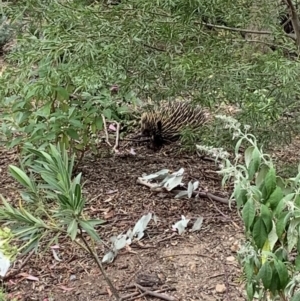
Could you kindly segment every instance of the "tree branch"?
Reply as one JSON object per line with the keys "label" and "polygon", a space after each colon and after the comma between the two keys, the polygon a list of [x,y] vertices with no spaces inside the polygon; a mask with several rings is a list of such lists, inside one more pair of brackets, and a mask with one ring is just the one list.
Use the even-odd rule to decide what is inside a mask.
{"label": "tree branch", "polygon": [[117,290],[110,279],[107,275],[97,255],[92,249],[88,243],[85,239],[83,235],[83,232],[81,227],[79,227],[80,233],[80,237],[84,244],[88,250],[90,254],[96,262],[96,263],[100,270],[104,278],[108,284],[112,292],[112,293],[118,301],[120,301],[122,300]]}
{"label": "tree branch", "polygon": [[[224,26],[220,25],[210,24],[212,23],[198,22],[194,22],[195,24],[202,25],[219,29],[236,32],[243,33],[257,34],[264,35],[269,35],[274,34],[270,31],[260,31],[248,29],[242,29],[231,27]],[[288,37],[294,40],[295,40],[295,36],[292,34],[284,34]],[[284,1],[288,1],[290,0],[286,0]]]}
{"label": "tree branch", "polygon": [[269,35],[273,33],[270,31],[259,31],[248,29],[242,29],[231,27],[229,27],[221,25],[217,25],[209,23],[203,22],[195,22],[195,24],[205,25],[206,26],[215,28],[220,29],[237,32],[249,33],[258,34],[262,34]]}
{"label": "tree branch", "polygon": [[299,50],[300,48],[300,23],[298,15],[296,9],[291,0],[284,0],[290,10],[291,14],[291,21],[295,32],[296,38],[296,44]]}

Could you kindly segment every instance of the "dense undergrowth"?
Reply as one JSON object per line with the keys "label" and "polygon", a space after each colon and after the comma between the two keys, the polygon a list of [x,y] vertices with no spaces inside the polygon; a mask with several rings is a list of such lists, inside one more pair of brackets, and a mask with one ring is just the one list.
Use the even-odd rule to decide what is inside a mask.
{"label": "dense undergrowth", "polygon": [[[236,117],[243,123],[250,124],[260,141],[276,143],[287,142],[298,129],[297,100],[300,89],[297,83],[299,76],[299,63],[286,54],[294,54],[296,49],[293,41],[284,35],[279,24],[279,15],[283,8],[279,7],[270,15],[270,7],[263,2],[259,8],[259,28],[263,30],[266,25],[276,38],[272,38],[273,48],[263,52],[259,46],[265,42],[258,39],[245,40],[245,33],[206,26],[206,22],[226,27],[247,28],[253,23],[252,1],[239,1],[233,4],[229,1],[162,1],[150,2],[129,1],[115,5],[109,5],[101,1],[29,1],[6,2],[1,12],[14,29],[10,50],[5,56],[6,68],[0,82],[3,112],[2,130],[8,145],[46,146],[49,142],[61,141],[80,150],[95,143],[95,136],[91,135],[103,127],[102,112],[106,118],[117,120],[128,119],[128,106],[132,110],[149,98],[156,101],[184,96],[213,109],[218,108],[221,104],[234,105],[241,110]],[[219,146],[228,140],[217,125],[206,134],[204,141]],[[285,119],[292,115],[289,121]]]}

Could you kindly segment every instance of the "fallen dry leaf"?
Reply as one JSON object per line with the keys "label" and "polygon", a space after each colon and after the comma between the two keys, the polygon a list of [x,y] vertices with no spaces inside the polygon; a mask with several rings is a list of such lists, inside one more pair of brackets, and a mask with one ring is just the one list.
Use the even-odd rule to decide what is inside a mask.
{"label": "fallen dry leaf", "polygon": [[37,281],[38,281],[40,280],[36,277],[32,275],[25,273],[21,273],[17,275],[20,276],[28,280]]}

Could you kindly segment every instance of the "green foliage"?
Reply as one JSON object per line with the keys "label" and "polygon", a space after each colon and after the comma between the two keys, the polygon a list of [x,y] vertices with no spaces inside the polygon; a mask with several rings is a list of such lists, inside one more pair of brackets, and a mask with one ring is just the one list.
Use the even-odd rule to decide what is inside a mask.
{"label": "green foliage", "polygon": [[[241,28],[251,27],[253,20],[253,2],[248,0],[232,1],[144,1],[123,1],[118,5],[108,5],[100,1],[48,1],[25,0],[7,3],[3,11],[12,24],[17,25],[15,48],[5,57],[8,65],[0,81],[0,94],[2,101],[2,130],[6,144],[10,147],[17,145],[45,149],[49,143],[63,142],[73,152],[82,152],[89,147],[96,151],[96,133],[103,128],[101,113],[108,119],[120,120],[128,117],[128,106],[134,108],[140,99],[144,100],[149,97],[156,101],[167,98],[192,96],[194,101],[213,108],[220,104],[236,104],[241,110],[237,118],[251,125],[258,137],[266,143],[274,136],[269,133],[276,133],[277,140],[288,139],[291,132],[298,129],[297,114],[288,122],[282,117],[284,113],[295,112],[299,104],[295,100],[300,91],[296,80],[299,76],[299,62],[290,60],[284,56],[286,51],[296,52],[295,45],[279,30],[277,14],[281,13],[281,9],[270,14],[273,4],[268,1],[261,1],[258,14],[255,23],[260,22],[260,27],[268,26],[282,45],[276,46],[276,51],[262,52],[257,50],[255,41],[247,42],[239,32],[219,29],[205,23]],[[207,140],[216,142],[216,146],[223,146],[228,137],[221,137],[222,130],[217,127],[207,132]],[[118,85],[117,93],[110,91]]]}
{"label": "green foliage", "polygon": [[0,301],[15,301],[19,300],[17,298],[13,298],[9,297],[10,296],[6,294],[4,290],[0,288]]}
{"label": "green foliage", "polygon": [[203,138],[202,139],[203,133],[204,132],[201,128],[201,130],[196,129],[192,129],[188,127],[184,127],[181,131],[180,140],[182,148],[185,151],[195,151],[196,149],[195,143],[199,143]]}
{"label": "green foliage", "polygon": [[4,16],[0,17],[0,53],[4,52],[3,51],[3,47],[12,39],[12,37],[14,31],[11,25],[10,26],[6,19],[7,18],[3,17]]}
{"label": "green foliage", "polygon": [[6,227],[0,229],[0,252],[11,261],[13,261],[17,253],[17,248],[14,246],[12,244],[13,235],[10,229]]}
{"label": "green foliage", "polygon": [[[238,208],[241,212],[241,217],[244,223],[247,243],[242,246],[238,254],[247,280],[246,289],[248,300],[260,299],[265,301],[269,294],[271,300],[298,300],[300,259],[299,260],[300,242],[300,170],[295,178],[283,179],[279,177],[270,157],[259,148],[256,138],[247,132],[250,127],[246,127],[245,133],[241,130],[240,125],[235,119],[219,116],[238,140],[236,145],[234,163],[225,158],[220,172],[223,176],[223,183],[233,180],[235,185],[231,199],[235,199]],[[242,144],[247,146],[242,157],[240,149]],[[297,254],[293,260],[292,254]],[[201,150],[205,148],[198,146]]]}
{"label": "green foliage", "polygon": [[83,213],[83,209],[85,204],[85,199],[82,194],[81,173],[73,178],[72,171],[73,173],[74,155],[71,159],[64,148],[58,146],[57,148],[50,144],[50,149],[49,153],[33,149],[28,150],[35,158],[30,165],[23,169],[15,166],[10,166],[9,170],[11,174],[19,184],[23,186],[21,193],[21,200],[18,208],[14,207],[6,200],[2,198],[3,205],[0,209],[0,222],[8,225],[14,234],[15,238],[26,242],[21,246],[22,252],[27,252],[34,248],[36,251],[45,240],[50,238],[49,244],[56,240],[59,236],[67,234],[74,240],[79,232],[79,229],[86,231],[93,239],[99,241],[100,239],[94,227],[104,222],[100,220],[91,220],[86,218]]}

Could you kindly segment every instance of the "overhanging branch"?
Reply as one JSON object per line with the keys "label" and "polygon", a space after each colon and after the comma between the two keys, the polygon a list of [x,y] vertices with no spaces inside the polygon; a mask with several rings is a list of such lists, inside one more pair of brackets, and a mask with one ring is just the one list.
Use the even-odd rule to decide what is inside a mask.
{"label": "overhanging branch", "polygon": [[296,42],[298,49],[300,48],[300,24],[298,15],[296,9],[291,0],[284,0],[290,10],[291,14],[291,21],[295,32]]}
{"label": "overhanging branch", "polygon": [[[270,35],[274,33],[270,31],[262,31],[247,29],[243,29],[239,28],[229,27],[221,25],[217,25],[209,23],[203,22],[193,22],[196,24],[200,25],[204,25],[208,27],[212,27],[214,28],[221,29],[229,31],[237,32],[242,33],[246,33],[264,35]],[[296,40],[296,39],[295,35],[291,34],[284,34],[288,37],[294,40]],[[285,0],[287,1],[289,0]]]}

